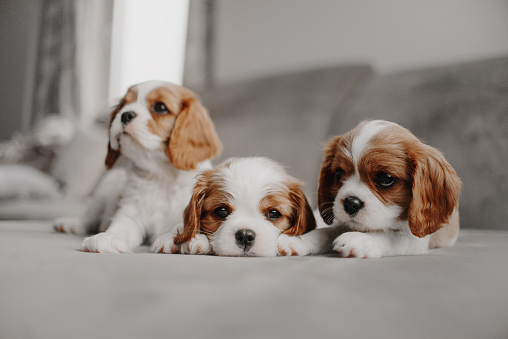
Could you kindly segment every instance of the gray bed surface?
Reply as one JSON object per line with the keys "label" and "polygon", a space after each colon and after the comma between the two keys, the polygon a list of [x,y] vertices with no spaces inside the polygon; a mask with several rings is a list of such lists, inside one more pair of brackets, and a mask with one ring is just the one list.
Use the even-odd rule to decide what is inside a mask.
{"label": "gray bed surface", "polygon": [[[53,233],[49,222],[0,222],[0,339],[23,338],[292,338],[508,338],[508,233],[507,220],[508,186],[507,165],[508,58],[427,70],[378,76],[366,65],[348,66],[277,76],[215,89],[201,94],[225,146],[221,160],[231,156],[267,156],[285,165],[290,174],[303,181],[310,201],[315,203],[318,174],[322,157],[320,144],[331,135],[343,133],[366,118],[380,118],[399,122],[443,152],[463,179],[464,187],[460,205],[462,230],[457,244],[453,248],[434,250],[423,256],[389,257],[376,260],[343,259],[333,255],[284,258],[233,258],[152,254],[143,246],[135,254],[115,255],[83,253],[79,251],[83,237]],[[60,209],[68,212],[72,206],[49,202],[35,206],[36,217],[48,219]],[[0,213],[23,214],[28,204],[9,205],[2,202]]]}
{"label": "gray bed surface", "polygon": [[84,253],[79,250],[83,237],[54,233],[47,222],[0,222],[0,338],[318,338],[508,338],[508,273],[506,269],[508,261],[508,231],[463,230],[456,245],[452,248],[433,250],[427,255],[383,258],[374,260],[344,259],[332,255],[324,256],[261,258],[231,258],[207,256],[168,255],[148,253],[148,247],[142,247],[134,254],[115,255]]}

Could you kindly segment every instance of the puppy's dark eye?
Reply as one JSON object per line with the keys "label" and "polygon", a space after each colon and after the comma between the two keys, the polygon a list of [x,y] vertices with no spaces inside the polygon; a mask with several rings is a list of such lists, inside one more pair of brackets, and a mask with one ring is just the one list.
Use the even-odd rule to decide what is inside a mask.
{"label": "puppy's dark eye", "polygon": [[345,171],[343,169],[339,168],[339,170],[338,168],[336,172],[335,176],[336,174],[336,179],[339,181],[341,181],[345,173]]}
{"label": "puppy's dark eye", "polygon": [[374,180],[376,186],[383,188],[388,188],[394,185],[396,180],[396,178],[387,173],[383,172],[378,172],[375,177]]}
{"label": "puppy's dark eye", "polygon": [[218,217],[222,219],[224,219],[230,214],[229,210],[225,207],[219,207],[214,210],[214,214]]}
{"label": "puppy's dark eye", "polygon": [[165,104],[162,102],[156,102],[153,107],[153,111],[159,114],[165,114],[169,113],[169,111]]}
{"label": "puppy's dark eye", "polygon": [[279,219],[281,217],[281,213],[278,211],[274,209],[275,210],[270,210],[266,215],[268,219],[273,221]]}

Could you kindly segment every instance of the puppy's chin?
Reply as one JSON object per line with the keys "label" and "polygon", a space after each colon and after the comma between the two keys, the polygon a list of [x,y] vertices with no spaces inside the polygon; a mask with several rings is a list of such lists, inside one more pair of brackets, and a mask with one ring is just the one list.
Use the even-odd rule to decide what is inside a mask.
{"label": "puppy's chin", "polygon": [[395,205],[389,206],[381,205],[377,207],[375,211],[368,206],[361,210],[356,215],[351,216],[345,212],[342,205],[335,203],[334,206],[335,223],[345,224],[351,230],[360,232],[383,231],[389,231],[398,230],[403,226],[404,222],[398,219],[401,213],[400,207]]}
{"label": "puppy's chin", "polygon": [[[120,133],[117,138],[111,137],[111,143],[113,146],[113,140],[117,140],[118,149],[121,151],[122,155],[129,159],[136,165],[143,168],[147,164],[155,162],[158,163],[166,163],[169,161],[160,141],[156,142],[153,142],[153,146],[149,149],[139,142],[137,138],[131,134],[125,133]],[[155,147],[156,143],[160,146]]]}
{"label": "puppy's chin", "polygon": [[[252,257],[264,257],[277,256],[277,250],[276,241],[281,232],[270,222],[261,220],[257,220],[254,222],[224,222],[214,234],[210,238],[210,244],[213,251],[216,255],[225,256]],[[236,232],[243,229],[252,230],[256,235],[254,245],[246,251],[237,245],[235,236]]]}

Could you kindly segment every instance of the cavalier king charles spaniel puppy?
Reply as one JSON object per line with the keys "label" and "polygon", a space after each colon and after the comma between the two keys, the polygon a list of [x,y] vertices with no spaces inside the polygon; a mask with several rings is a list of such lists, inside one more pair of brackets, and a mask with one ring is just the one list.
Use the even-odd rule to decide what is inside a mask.
{"label": "cavalier king charles spaniel puppy", "polygon": [[301,235],[315,228],[315,218],[299,183],[285,172],[281,166],[271,160],[260,157],[233,158],[226,161],[221,165],[198,175],[190,202],[185,210],[183,227],[177,227],[171,232],[156,239],[152,247],[152,251],[161,253],[212,254],[223,256],[274,256],[278,255],[277,238],[282,234],[293,236]]}
{"label": "cavalier king charles spaniel puppy", "polygon": [[423,143],[408,130],[394,123],[376,120],[363,122],[346,134],[332,138],[327,144],[319,179],[318,198],[319,210],[324,222],[335,227],[320,229],[299,238],[283,239],[279,244],[279,251],[288,255],[296,253],[301,255],[326,252],[332,249],[344,257],[377,258],[385,256],[425,254],[429,248],[452,246],[457,238],[459,230],[458,199],[462,184],[455,171],[438,150]]}
{"label": "cavalier king charles spaniel puppy", "polygon": [[194,178],[199,170],[211,168],[210,160],[220,152],[222,146],[209,115],[194,93],[185,88],[162,81],[150,81],[131,86],[110,116],[108,153],[105,162],[107,169],[111,169],[118,162],[122,169],[110,171],[99,184],[92,203],[85,216],[75,219],[60,219],[55,222],[56,231],[84,234],[91,231],[92,227],[102,219],[101,232],[85,239],[82,245],[82,251],[106,253],[125,253],[142,244],[144,240],[152,241],[157,236],[168,232],[176,225],[182,222],[183,213],[187,202],[191,197]]}

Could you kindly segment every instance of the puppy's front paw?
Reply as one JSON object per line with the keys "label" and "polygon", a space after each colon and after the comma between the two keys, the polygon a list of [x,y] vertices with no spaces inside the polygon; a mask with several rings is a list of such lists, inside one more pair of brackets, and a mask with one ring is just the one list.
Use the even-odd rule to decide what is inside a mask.
{"label": "puppy's front paw", "polygon": [[131,252],[131,251],[127,243],[122,239],[116,236],[106,233],[100,233],[93,236],[84,239],[82,246],[82,251],[86,252],[105,253],[127,253]]}
{"label": "puppy's front paw", "polygon": [[333,249],[339,253],[340,253],[342,257],[369,258],[380,258],[382,254],[381,250],[377,243],[367,234],[359,232],[348,232],[341,235],[334,240],[333,245]]}
{"label": "puppy's front paw", "polygon": [[73,217],[64,217],[53,220],[53,227],[56,232],[66,233],[70,233],[78,235],[86,235],[86,227],[79,218]]}
{"label": "puppy's front paw", "polygon": [[295,236],[289,236],[285,234],[281,234],[277,240],[277,248],[279,256],[302,256],[312,254],[310,247],[300,238]]}
{"label": "puppy's front paw", "polygon": [[210,244],[208,238],[203,234],[196,234],[192,239],[185,243],[180,246],[180,250],[182,254],[210,254]]}
{"label": "puppy's front paw", "polygon": [[180,253],[180,251],[179,246],[174,244],[174,241],[175,233],[171,232],[169,233],[163,234],[156,238],[151,247],[152,252],[157,253],[164,253],[168,254],[169,253],[176,254]]}

